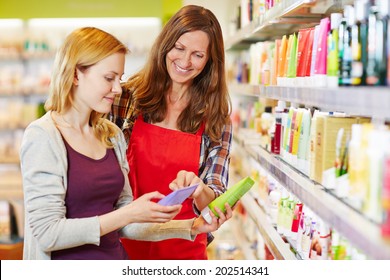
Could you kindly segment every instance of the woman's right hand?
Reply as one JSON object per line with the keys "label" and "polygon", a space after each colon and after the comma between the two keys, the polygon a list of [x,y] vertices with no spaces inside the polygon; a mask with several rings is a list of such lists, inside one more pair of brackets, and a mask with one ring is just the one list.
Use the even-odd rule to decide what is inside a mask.
{"label": "woman's right hand", "polygon": [[167,222],[173,219],[180,211],[182,206],[181,204],[169,206],[164,206],[157,203],[152,200],[159,200],[165,196],[157,191],[149,193],[147,193],[141,196],[125,207],[129,207],[129,213],[131,222],[143,223],[141,222],[153,222],[162,223]]}
{"label": "woman's right hand", "polygon": [[99,216],[100,228],[100,232],[101,236],[113,231],[121,228],[131,223],[163,223],[171,220],[180,212],[182,205],[164,206],[152,201],[155,200],[159,200],[165,196],[156,191],[144,195],[133,201],[129,204],[109,213]]}

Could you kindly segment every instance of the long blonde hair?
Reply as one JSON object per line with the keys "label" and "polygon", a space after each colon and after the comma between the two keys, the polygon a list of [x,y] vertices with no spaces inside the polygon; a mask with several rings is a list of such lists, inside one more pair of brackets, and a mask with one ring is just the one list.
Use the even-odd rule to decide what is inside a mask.
{"label": "long blonde hair", "polygon": [[225,54],[222,32],[219,22],[213,13],[204,7],[193,5],[187,5],[182,8],[170,19],[156,39],[145,67],[140,71],[128,79],[124,86],[125,90],[133,92],[133,103],[128,116],[131,120],[132,116],[141,112],[153,122],[158,122],[164,119],[167,110],[165,95],[172,83],[168,73],[165,60],[168,52],[172,49],[179,38],[185,33],[199,30],[205,32],[209,39],[209,59],[203,70],[194,80],[190,89],[190,100],[188,105],[178,117],[178,128],[184,132],[195,133],[204,120],[206,124],[206,132],[213,141],[220,139],[224,125],[230,121],[231,102],[228,92],[225,75]]}
{"label": "long blonde hair", "polygon": [[[70,108],[73,104],[74,99],[72,88],[75,73],[77,69],[84,70],[92,66],[108,56],[117,53],[127,54],[129,51],[127,47],[111,34],[97,28],[91,27],[84,27],[75,30],[67,36],[64,42],[58,51],[55,58],[51,80],[49,96],[45,104],[45,111],[55,111],[60,114]],[[112,144],[108,138],[114,137],[118,131],[115,125],[106,121],[103,117],[104,114],[92,111],[89,122],[96,136],[108,147],[112,147]]]}

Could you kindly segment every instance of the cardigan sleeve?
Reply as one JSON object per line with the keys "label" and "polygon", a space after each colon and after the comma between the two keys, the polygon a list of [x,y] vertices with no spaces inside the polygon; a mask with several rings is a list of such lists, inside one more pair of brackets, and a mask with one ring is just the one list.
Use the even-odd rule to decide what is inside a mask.
{"label": "cardigan sleeve", "polygon": [[194,219],[189,219],[185,220],[172,220],[168,222],[164,223],[136,223],[130,224],[122,229],[123,236],[130,239],[148,241],[159,241],[172,238],[179,238],[193,241],[196,236],[190,234],[191,229]]}

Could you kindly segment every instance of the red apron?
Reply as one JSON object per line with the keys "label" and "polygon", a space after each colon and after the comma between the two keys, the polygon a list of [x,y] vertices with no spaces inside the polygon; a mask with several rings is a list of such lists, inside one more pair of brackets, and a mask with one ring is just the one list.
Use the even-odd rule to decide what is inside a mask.
{"label": "red apron", "polygon": [[[170,194],[169,184],[176,178],[178,171],[183,170],[191,171],[198,175],[200,154],[201,136],[204,129],[204,125],[202,125],[196,134],[192,134],[164,128],[144,122],[142,116],[139,116],[134,125],[127,153],[127,157],[130,169],[129,176],[130,183],[133,191],[134,198],[139,197],[146,193],[152,192],[157,190],[165,195]],[[122,243],[128,254],[130,259],[141,260],[186,259],[184,260],[192,259],[203,260],[207,259],[206,247],[207,245],[207,234],[199,234],[194,241],[190,241],[181,239],[171,239],[157,242],[141,241],[122,239]],[[183,204],[182,211],[174,218],[178,220],[196,217],[192,207],[192,199],[187,199]]]}

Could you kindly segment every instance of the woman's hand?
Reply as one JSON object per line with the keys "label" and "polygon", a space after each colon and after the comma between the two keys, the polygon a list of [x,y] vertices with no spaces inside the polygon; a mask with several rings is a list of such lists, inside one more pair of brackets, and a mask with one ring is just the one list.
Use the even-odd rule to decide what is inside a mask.
{"label": "woman's hand", "polygon": [[171,190],[175,190],[196,184],[200,184],[199,185],[190,197],[193,198],[198,209],[202,209],[208,205],[212,201],[215,199],[215,194],[213,190],[209,187],[193,172],[186,171],[181,169],[178,173],[176,178],[168,185]]}
{"label": "woman's hand", "polygon": [[165,196],[160,193],[156,191],[149,193],[143,195],[128,205],[129,211],[129,215],[131,215],[132,222],[139,222],[137,223],[146,222],[156,222],[160,223],[167,222],[171,220],[180,212],[182,205],[164,206],[152,201],[156,199],[159,200]]}
{"label": "woman's hand", "polygon": [[216,217],[212,211],[210,211],[210,214],[212,218],[212,222],[213,223],[209,224],[204,220],[202,216],[200,216],[194,220],[193,227],[192,225],[191,231],[191,235],[196,235],[202,233],[212,232],[217,230],[224,223],[232,217],[233,211],[231,207],[226,202],[225,206],[226,210],[226,213],[224,213],[217,207],[215,207],[215,211],[219,214],[219,218]]}
{"label": "woman's hand", "polygon": [[123,207],[109,213],[99,216],[100,228],[100,232],[101,236],[113,231],[121,228],[131,223],[148,223],[152,222],[157,223],[163,223],[171,220],[180,212],[182,205],[164,206],[152,201],[156,199],[159,200],[165,196],[155,190],[155,192],[147,193]]}
{"label": "woman's hand", "polygon": [[197,176],[196,176],[194,172],[184,171],[186,170],[182,170],[180,171],[179,171],[176,178],[169,184],[169,188],[173,191],[179,189],[192,185],[196,184],[200,184],[199,185],[194,192],[190,197],[195,198],[196,198],[201,195],[201,194],[207,186],[205,185],[201,179]]}

